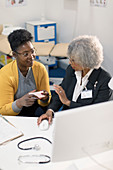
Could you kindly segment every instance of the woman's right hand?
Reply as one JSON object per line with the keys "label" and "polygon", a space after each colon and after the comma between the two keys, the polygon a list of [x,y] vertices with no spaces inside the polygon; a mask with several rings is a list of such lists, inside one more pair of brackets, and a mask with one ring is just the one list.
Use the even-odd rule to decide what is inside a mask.
{"label": "woman's right hand", "polygon": [[51,124],[52,120],[53,111],[49,109],[48,109],[45,114],[42,115],[38,118],[37,123],[39,127],[39,123],[40,124],[42,120],[47,119],[48,119],[49,124]]}
{"label": "woman's right hand", "polygon": [[32,94],[26,93],[28,94],[26,94],[22,97],[18,99],[17,99],[16,103],[17,107],[22,108],[23,106],[28,107],[33,105],[35,101],[36,100]]}

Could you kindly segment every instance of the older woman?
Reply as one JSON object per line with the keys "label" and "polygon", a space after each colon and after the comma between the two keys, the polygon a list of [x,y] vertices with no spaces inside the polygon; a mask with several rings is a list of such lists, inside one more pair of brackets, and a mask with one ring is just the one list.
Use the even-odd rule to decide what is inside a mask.
{"label": "older woman", "polygon": [[61,106],[63,106],[63,110],[68,109],[75,108],[92,104],[108,101],[111,96],[112,93],[108,86],[108,83],[111,77],[102,67],[101,69],[101,64],[103,61],[103,48],[97,37],[93,36],[89,36],[85,35],[86,36],[80,36],[75,39],[69,44],[68,51],[67,53],[69,58],[70,64],[67,68],[65,77],[60,85],[54,85],[54,86],[56,93],[53,97],[52,101],[46,113],[41,116],[38,120],[38,124],[40,124],[41,120],[46,118],[49,120],[49,124],[52,120],[52,113],[57,111],[59,110]]}
{"label": "older woman", "polygon": [[[32,44],[32,40],[33,38],[31,34],[31,33],[24,29],[19,29],[21,30],[16,30],[9,34],[8,39],[12,50],[13,56],[16,59],[10,63],[6,65],[1,69],[0,70],[0,113],[4,115],[10,115],[31,116],[39,116],[46,111],[46,106],[49,104],[50,100],[49,95],[50,97],[49,77],[44,65],[38,62],[34,61],[36,54],[35,55],[35,50]],[[44,96],[41,99],[34,97],[34,94],[30,94],[30,92],[37,91],[43,91]]]}

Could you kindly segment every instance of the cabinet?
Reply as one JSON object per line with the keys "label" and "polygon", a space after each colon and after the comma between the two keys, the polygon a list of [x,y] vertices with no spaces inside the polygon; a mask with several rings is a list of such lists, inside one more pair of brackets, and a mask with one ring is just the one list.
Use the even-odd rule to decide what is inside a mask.
{"label": "cabinet", "polygon": [[32,34],[34,38],[33,41],[36,42],[50,42],[56,44],[57,42],[57,35],[56,26],[56,22],[47,20],[43,21],[30,21],[26,22],[26,29]]}

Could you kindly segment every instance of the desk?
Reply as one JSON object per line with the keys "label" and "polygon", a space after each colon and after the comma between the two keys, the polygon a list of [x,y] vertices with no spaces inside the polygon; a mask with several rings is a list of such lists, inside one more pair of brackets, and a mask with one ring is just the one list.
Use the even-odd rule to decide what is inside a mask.
{"label": "desk", "polygon": [[[51,156],[51,153],[52,145],[48,143],[45,140],[45,144],[43,144],[43,148],[39,151],[32,150],[26,151],[25,151],[18,149],[17,144],[21,141],[25,139],[34,137],[38,136],[42,136],[47,138],[52,141],[52,137],[54,125],[54,120],[53,123],[47,131],[42,131],[38,128],[37,123],[37,118],[35,117],[29,118],[31,117],[6,116],[7,119],[12,123],[20,130],[24,133],[24,136],[23,136],[8,143],[6,145],[0,146],[0,169],[5,170],[50,170],[70,170],[66,168],[69,167],[72,163],[72,161],[57,163],[38,164],[39,165],[23,164],[18,162],[18,157],[23,155],[27,155],[38,154],[43,153],[48,155]],[[79,170],[103,170],[103,168],[99,168],[92,160],[86,157],[85,158],[79,159],[74,161],[78,169]],[[112,168],[113,166],[113,150],[107,152],[96,155],[95,158],[96,159],[102,163],[109,167],[109,164]]]}

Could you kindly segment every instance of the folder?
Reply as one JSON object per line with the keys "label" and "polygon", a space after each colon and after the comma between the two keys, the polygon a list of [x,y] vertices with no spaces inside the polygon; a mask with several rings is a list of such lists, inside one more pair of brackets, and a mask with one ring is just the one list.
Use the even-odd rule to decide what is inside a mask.
{"label": "folder", "polygon": [[12,123],[8,121],[9,120],[4,117],[5,116],[0,115],[0,145],[6,144],[8,142],[20,137],[24,135],[21,131],[16,128]]}

